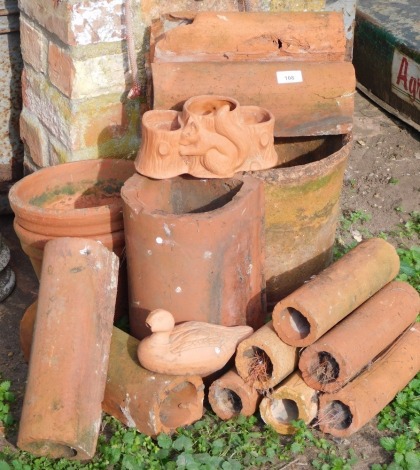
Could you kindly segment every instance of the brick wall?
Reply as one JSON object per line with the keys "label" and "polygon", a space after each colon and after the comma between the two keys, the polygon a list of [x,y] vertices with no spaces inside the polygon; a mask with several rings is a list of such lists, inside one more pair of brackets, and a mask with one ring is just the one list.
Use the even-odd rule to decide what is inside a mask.
{"label": "brick wall", "polygon": [[[22,56],[24,61],[24,71],[22,77],[23,108],[20,119],[21,136],[25,147],[25,168],[27,172],[47,166],[69,161],[107,157],[131,158],[135,156],[140,142],[140,116],[145,107],[141,100],[127,100],[127,93],[131,85],[131,80],[125,36],[125,0],[19,0]],[[203,2],[192,0],[132,0],[135,41],[141,80],[144,79],[144,55],[148,47],[148,30],[151,20],[163,12],[179,10],[241,10],[245,4],[242,0],[215,0]],[[250,0],[251,9],[267,9],[268,2],[264,0]]]}

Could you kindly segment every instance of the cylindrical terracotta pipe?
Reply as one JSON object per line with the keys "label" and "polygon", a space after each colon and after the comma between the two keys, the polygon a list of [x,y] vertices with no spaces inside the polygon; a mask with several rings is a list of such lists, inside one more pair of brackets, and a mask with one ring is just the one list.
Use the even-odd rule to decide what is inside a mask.
{"label": "cylindrical terracotta pipe", "polygon": [[271,322],[269,322],[248,338],[241,342],[238,346],[235,359],[235,363],[238,373],[243,379],[247,383],[254,388],[260,390],[266,390],[274,387],[290,374],[296,369],[298,357],[297,348],[286,344],[279,338],[274,330]]}
{"label": "cylindrical terracotta pipe", "polygon": [[[204,385],[200,376],[171,376],[152,373],[142,368],[139,364],[137,358],[137,350],[139,341],[114,326],[111,342],[107,382],[102,406],[104,411],[113,416],[127,426],[135,427],[141,432],[154,436],[162,432],[170,433],[179,427],[188,425],[202,417],[203,413]],[[20,325],[20,340],[24,358],[28,361],[31,349],[32,336],[37,306],[35,301],[25,312]]]}
{"label": "cylindrical terracotta pipe", "polygon": [[405,333],[368,369],[336,393],[322,395],[320,399],[319,424],[321,430],[337,437],[343,437],[351,435],[362,427],[388,404],[400,390],[404,388],[420,369],[420,324],[416,323]]}
{"label": "cylindrical terracotta pipe", "polygon": [[261,397],[255,388],[251,387],[250,384],[245,382],[237,373],[236,369],[234,368],[213,382],[209,389],[208,398],[212,409],[219,418],[223,420],[227,420],[239,415],[250,416],[254,414],[260,401]]}
{"label": "cylindrical terracotta pipe", "polygon": [[203,414],[204,384],[199,376],[172,376],[150,372],[139,365],[137,357],[138,340],[118,329],[114,328],[112,340],[107,382],[103,404],[103,410],[116,418],[129,427],[135,427],[141,432],[155,437],[158,433],[170,433],[179,427],[188,425],[201,418]]}
{"label": "cylindrical terracotta pipe", "polygon": [[228,326],[247,325],[257,328],[263,324],[265,313],[265,303],[263,265],[264,255],[263,246],[264,236],[263,221],[264,207],[262,183],[254,178],[246,176],[229,179],[212,179],[204,180],[182,177],[160,180],[153,180],[140,175],[134,175],[125,184],[122,190],[128,270],[130,306],[130,332],[140,340],[151,332],[144,323],[149,312],[158,308],[170,311],[174,316],[176,322],[195,320]]}
{"label": "cylindrical terracotta pipe", "polygon": [[318,412],[318,399],[317,392],[306,384],[302,378],[300,372],[296,371],[279,384],[267,397],[263,398],[259,408],[261,416],[264,422],[270,425],[280,434],[292,434],[296,431],[291,422],[295,420],[303,420],[307,425],[315,418]]}
{"label": "cylindrical terracotta pipe", "polygon": [[394,281],[384,287],[347,317],[313,344],[304,350],[299,361],[299,367],[306,383],[313,388],[326,392],[333,393],[337,391],[349,381],[396,339],[410,324],[414,322],[420,309],[420,299],[416,290],[407,283]]}
{"label": "cylindrical terracotta pipe", "polygon": [[88,459],[94,456],[101,421],[101,403],[103,399],[109,355],[118,278],[118,257],[102,245],[90,239],[76,238],[58,238],[47,243],[45,248],[33,342],[26,389],[19,430],[18,444],[20,448],[33,454],[58,458]]}
{"label": "cylindrical terracotta pipe", "polygon": [[335,263],[278,303],[273,311],[273,326],[280,338],[288,344],[299,347],[307,346],[313,343],[331,328],[374,294],[397,275],[399,271],[399,258],[394,247],[382,239],[378,238],[373,238],[361,243]]}

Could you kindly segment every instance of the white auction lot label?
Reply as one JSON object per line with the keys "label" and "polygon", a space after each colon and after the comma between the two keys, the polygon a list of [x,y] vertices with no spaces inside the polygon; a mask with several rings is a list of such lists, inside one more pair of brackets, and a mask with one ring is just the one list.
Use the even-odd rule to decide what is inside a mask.
{"label": "white auction lot label", "polygon": [[278,85],[279,84],[296,83],[303,82],[302,73],[299,69],[294,71],[278,71],[276,72]]}

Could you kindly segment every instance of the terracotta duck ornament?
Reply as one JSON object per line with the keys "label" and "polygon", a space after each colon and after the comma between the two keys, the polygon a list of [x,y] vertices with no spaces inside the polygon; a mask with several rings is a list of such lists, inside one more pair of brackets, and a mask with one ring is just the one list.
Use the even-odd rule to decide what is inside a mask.
{"label": "terracotta duck ornament", "polygon": [[234,353],[238,344],[253,333],[253,329],[248,326],[227,327],[203,322],[190,321],[175,326],[175,322],[171,313],[162,309],[158,309],[151,312],[146,319],[146,324],[153,331],[151,335],[140,342],[137,353],[140,364],[150,371],[172,375],[195,375],[206,376],[221,369],[227,363]]}

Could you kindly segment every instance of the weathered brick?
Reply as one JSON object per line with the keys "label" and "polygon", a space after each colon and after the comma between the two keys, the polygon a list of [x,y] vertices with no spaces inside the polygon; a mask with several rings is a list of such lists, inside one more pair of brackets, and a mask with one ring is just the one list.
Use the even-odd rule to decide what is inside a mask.
{"label": "weathered brick", "polygon": [[72,57],[64,50],[52,42],[50,42],[48,52],[48,74],[52,84],[55,85],[62,93],[71,98],[75,75],[75,69]]}
{"label": "weathered brick", "polygon": [[20,27],[20,35],[22,56],[25,63],[31,65],[37,72],[45,72],[46,68],[46,59],[47,39],[40,31],[32,26],[25,18],[21,18]]}
{"label": "weathered brick", "polygon": [[71,101],[60,93],[55,87],[51,85],[44,75],[35,72],[26,67],[22,76],[22,91],[24,107],[28,108],[45,126],[50,133],[59,139],[69,148],[80,145],[80,140],[72,122],[73,118],[72,114]]}
{"label": "weathered brick", "polygon": [[20,0],[19,5],[24,14],[33,19],[68,45],[84,45],[105,42],[111,42],[120,41],[125,35],[122,17],[122,8],[123,0],[93,0],[87,1],[61,0],[55,8],[53,0]]}
{"label": "weathered brick", "polygon": [[47,166],[49,163],[48,148],[48,138],[44,128],[37,118],[26,109],[24,109],[20,116],[20,135],[26,146],[29,151],[33,163],[40,167]]}
{"label": "weathered brick", "polygon": [[111,93],[124,93],[129,77],[126,78],[125,73],[128,73],[127,64],[124,60],[123,54],[104,55],[99,57],[93,57],[82,60],[76,60],[71,51],[67,51],[59,47],[55,43],[50,43],[49,48],[48,62],[49,66],[48,71],[49,77],[52,83],[66,96],[73,99],[89,98]]}

